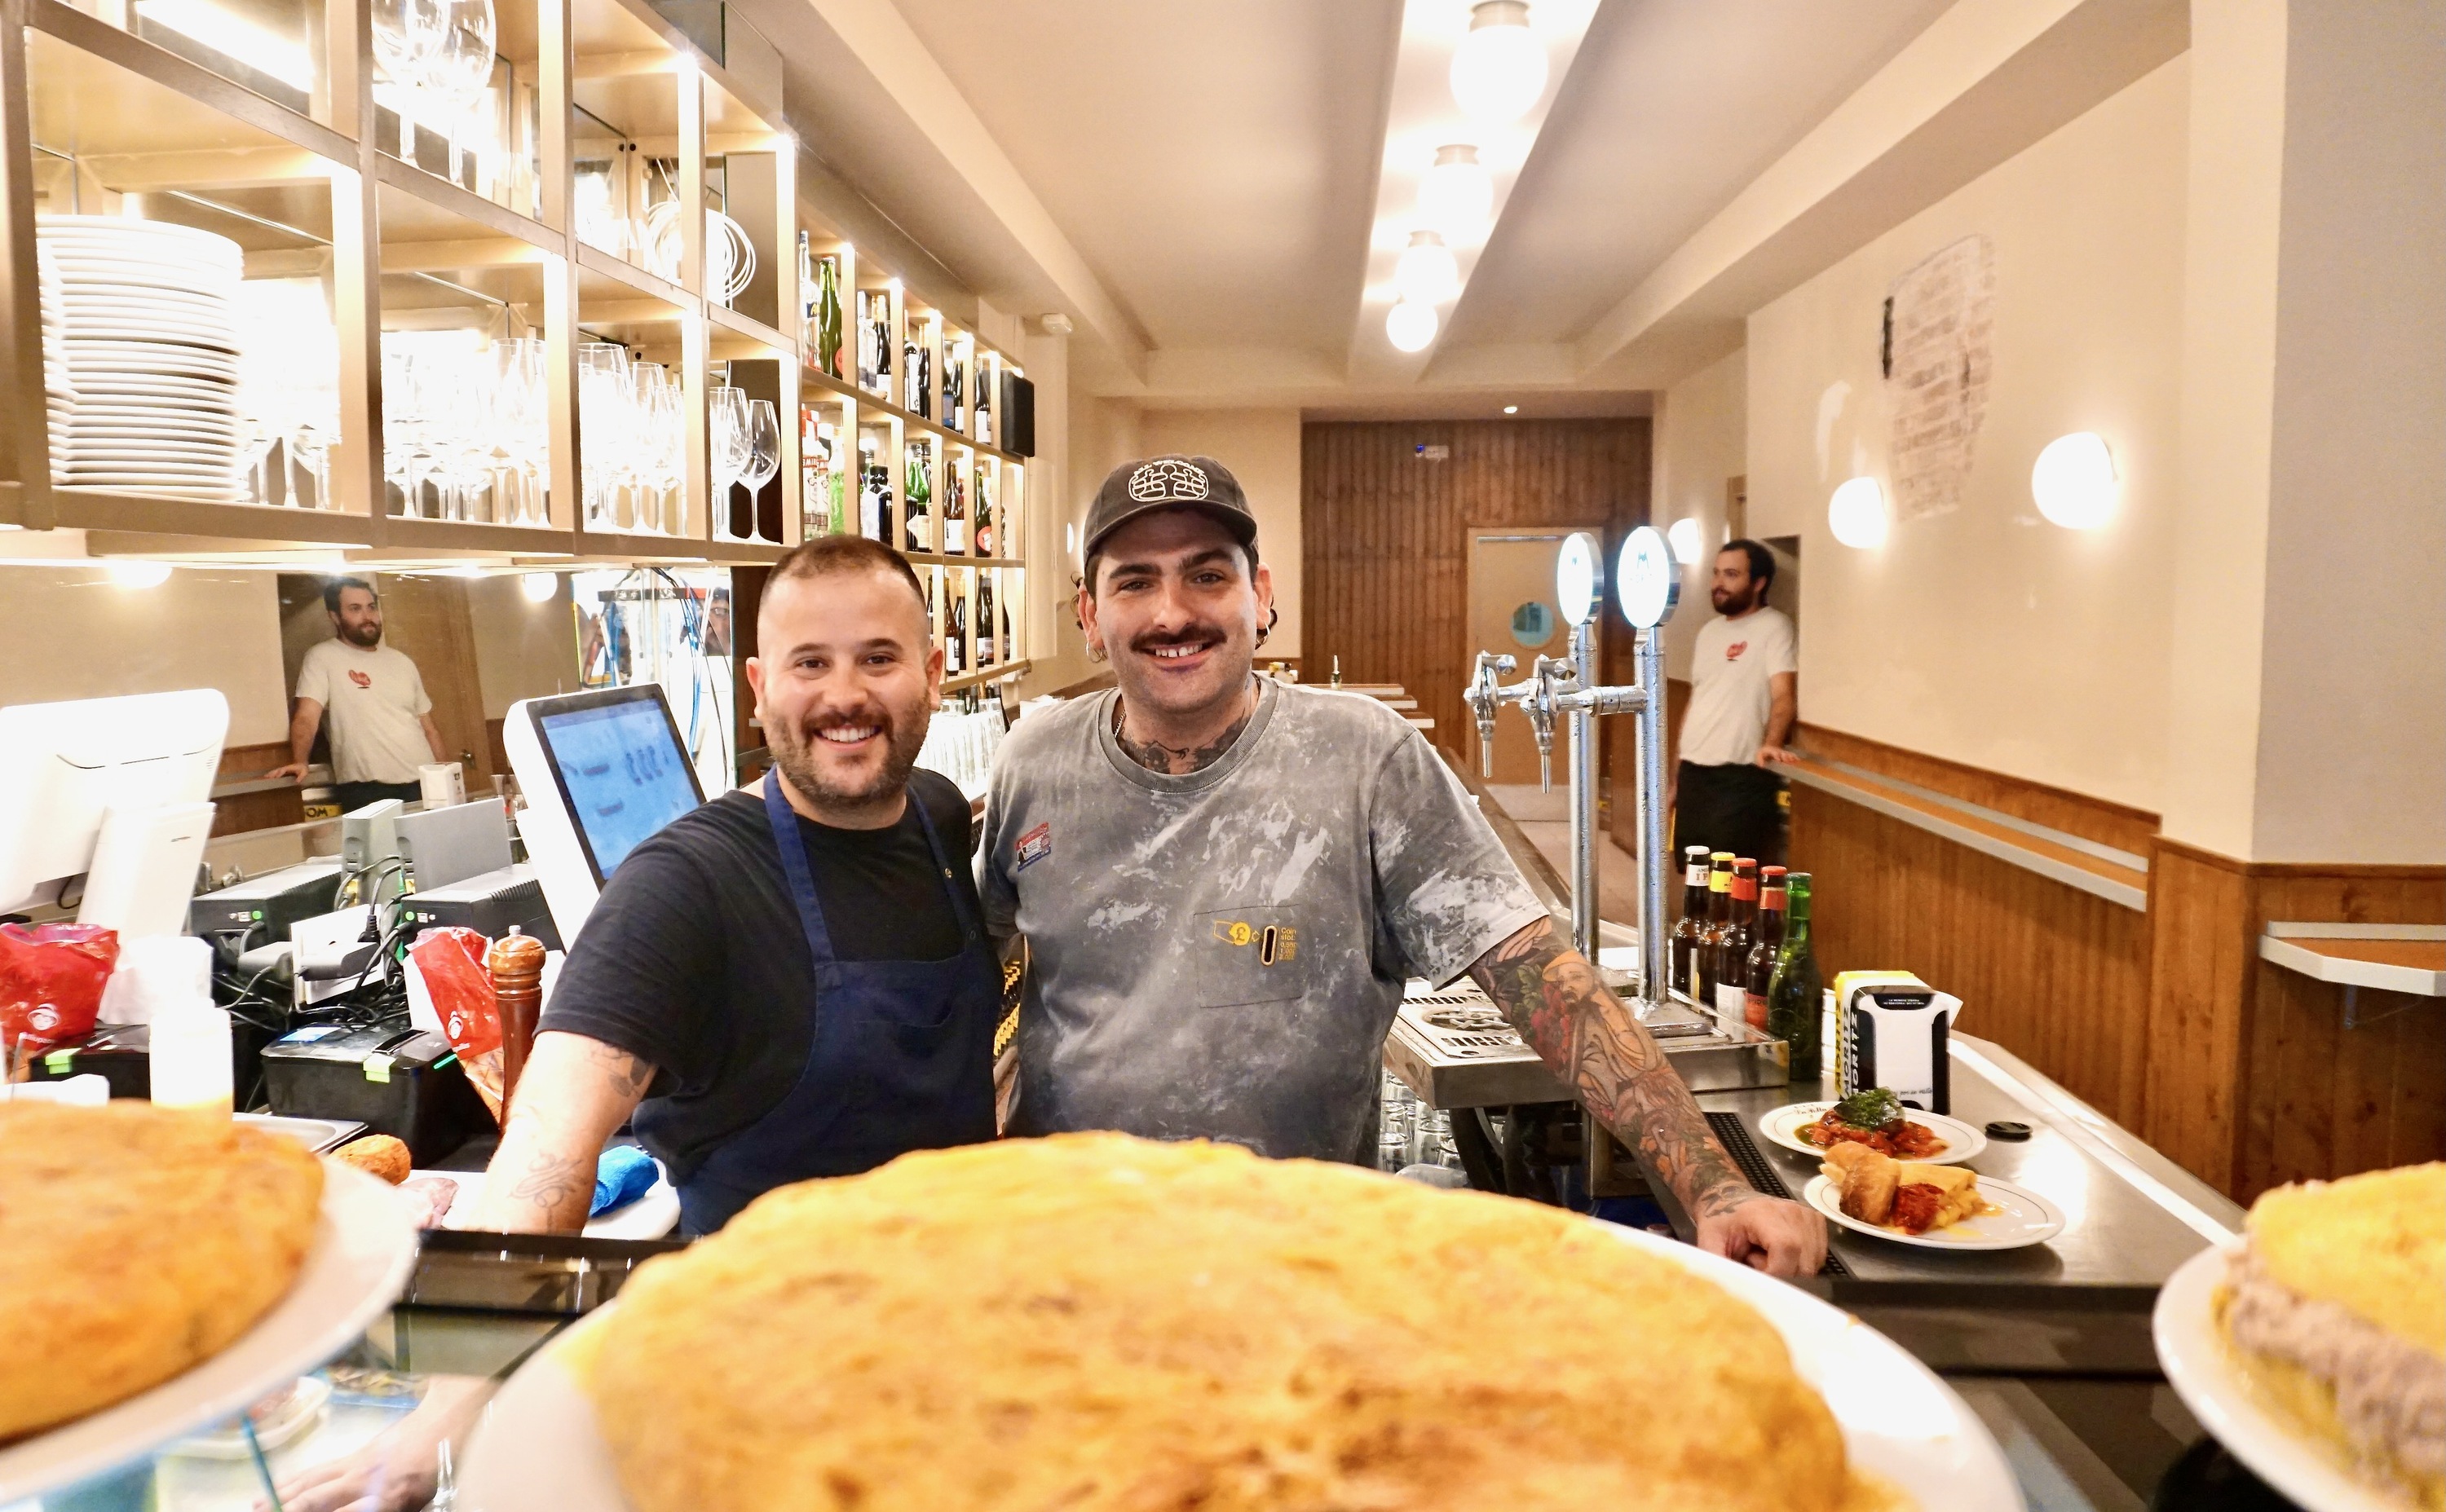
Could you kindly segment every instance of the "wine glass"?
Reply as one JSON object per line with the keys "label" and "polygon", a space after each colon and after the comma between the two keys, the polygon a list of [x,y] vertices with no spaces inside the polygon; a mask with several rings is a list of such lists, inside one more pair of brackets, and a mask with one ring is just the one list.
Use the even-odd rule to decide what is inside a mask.
{"label": "wine glass", "polygon": [[748,459],[741,476],[749,494],[749,538],[762,539],[758,495],[779,472],[781,461],[781,436],[776,406],[772,401],[758,399],[748,401]]}
{"label": "wine glass", "polygon": [[737,538],[729,526],[729,491],[746,470],[749,461],[748,409],[744,391],[725,383],[711,390],[708,416],[708,455],[713,508],[724,538]]}
{"label": "wine glass", "polygon": [[627,349],[613,343],[584,343],[578,347],[582,483],[585,518],[590,529],[605,532],[615,528],[612,507],[618,462],[619,436],[630,418],[627,395],[630,380]]}

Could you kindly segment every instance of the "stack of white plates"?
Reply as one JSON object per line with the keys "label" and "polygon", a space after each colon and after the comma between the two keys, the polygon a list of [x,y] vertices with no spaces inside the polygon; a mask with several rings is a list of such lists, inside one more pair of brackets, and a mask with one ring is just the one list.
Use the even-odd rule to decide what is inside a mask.
{"label": "stack of white plates", "polygon": [[46,327],[56,318],[68,391],[51,395],[54,476],[64,485],[224,502],[242,497],[238,349],[233,305],[242,274],[242,249],[226,237],[171,223],[104,216],[47,215],[37,219],[38,243],[47,253],[53,282],[44,289]]}
{"label": "stack of white plates", "polygon": [[[65,439],[66,429],[73,412],[74,387],[66,362],[61,298],[49,248],[38,241],[36,248],[41,337],[48,428],[55,441]],[[64,457],[59,456],[55,445],[52,465],[53,482],[66,482]]]}

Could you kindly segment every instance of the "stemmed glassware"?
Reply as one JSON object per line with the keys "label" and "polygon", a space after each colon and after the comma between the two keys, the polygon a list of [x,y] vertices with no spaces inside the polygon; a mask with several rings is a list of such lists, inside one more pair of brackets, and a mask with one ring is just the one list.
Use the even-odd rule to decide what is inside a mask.
{"label": "stemmed glassware", "polygon": [[749,539],[762,540],[761,513],[757,505],[758,495],[779,472],[781,464],[781,433],[775,402],[765,399],[749,400],[747,432],[748,457],[740,480],[745,486],[749,498]]}
{"label": "stemmed glassware", "polygon": [[744,391],[726,384],[711,389],[708,412],[708,456],[712,506],[723,539],[740,538],[730,527],[730,489],[745,474],[750,460],[749,410]]}
{"label": "stemmed glassware", "polygon": [[[499,30],[494,0],[371,0],[370,24],[374,51],[388,105],[397,112],[400,128],[399,158],[415,162],[415,136],[419,118],[445,130],[451,160],[446,176],[457,180],[461,151],[472,135],[478,147],[501,147],[499,121],[480,120],[478,109],[490,91]],[[499,152],[477,151],[476,177],[485,180],[499,171]],[[478,181],[478,192],[494,195],[496,184]]]}
{"label": "stemmed glassware", "polygon": [[[389,513],[405,517],[517,525],[543,524],[549,514],[545,492],[548,437],[543,344],[534,338],[514,338],[479,345],[465,333],[387,333],[383,344],[383,453]],[[333,427],[310,416],[292,434],[292,493],[310,484],[316,503],[328,508],[328,435]]]}

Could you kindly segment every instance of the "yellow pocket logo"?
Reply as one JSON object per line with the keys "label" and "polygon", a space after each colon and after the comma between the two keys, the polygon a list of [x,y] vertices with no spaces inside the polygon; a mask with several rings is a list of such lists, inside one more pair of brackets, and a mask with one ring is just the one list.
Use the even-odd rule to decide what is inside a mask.
{"label": "yellow pocket logo", "polygon": [[1268,925],[1261,930],[1245,922],[1215,920],[1211,932],[1215,941],[1237,947],[1257,944],[1260,963],[1270,966],[1295,959],[1297,952],[1297,930],[1289,927]]}

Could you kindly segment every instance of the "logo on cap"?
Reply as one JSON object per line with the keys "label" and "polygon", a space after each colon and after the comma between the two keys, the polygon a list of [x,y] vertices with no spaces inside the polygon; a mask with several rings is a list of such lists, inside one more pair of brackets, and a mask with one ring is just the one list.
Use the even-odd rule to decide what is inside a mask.
{"label": "logo on cap", "polygon": [[1132,500],[1142,502],[1172,499],[1206,499],[1209,495],[1209,481],[1203,470],[1190,463],[1174,459],[1160,459],[1145,463],[1132,473],[1127,487]]}

